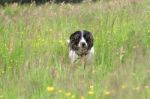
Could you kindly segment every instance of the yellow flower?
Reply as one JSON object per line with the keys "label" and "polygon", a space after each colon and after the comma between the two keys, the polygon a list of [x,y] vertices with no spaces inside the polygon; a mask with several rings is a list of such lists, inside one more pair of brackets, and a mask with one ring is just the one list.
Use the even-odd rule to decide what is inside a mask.
{"label": "yellow flower", "polygon": [[125,85],[122,85],[121,88],[124,89],[128,86]]}
{"label": "yellow flower", "polygon": [[58,90],[59,93],[62,93],[62,90]]}
{"label": "yellow flower", "polygon": [[94,88],[93,84],[92,86],[91,84],[90,89],[93,90]]}
{"label": "yellow flower", "polygon": [[94,70],[92,71],[93,75],[96,71]]}
{"label": "yellow flower", "polygon": [[133,49],[137,48],[136,44],[135,46],[134,44]]}
{"label": "yellow flower", "polygon": [[94,93],[94,91],[89,91],[88,93],[89,95],[93,95]]}
{"label": "yellow flower", "polygon": [[138,91],[139,91],[140,87],[138,86],[134,88],[132,89]]}
{"label": "yellow flower", "polygon": [[104,94],[106,95],[110,95],[110,91],[105,91]]}
{"label": "yellow flower", "polygon": [[72,95],[71,98],[75,98],[75,95]]}
{"label": "yellow flower", "polygon": [[135,88],[137,91],[141,88],[139,86]]}
{"label": "yellow flower", "polygon": [[85,97],[83,96],[81,96],[80,99],[85,99]]}
{"label": "yellow flower", "polygon": [[150,87],[147,85],[145,85],[145,88],[148,89]]}
{"label": "yellow flower", "polygon": [[47,88],[48,93],[49,92],[53,92],[54,91],[54,87],[50,86],[48,87]]}
{"label": "yellow flower", "polygon": [[65,95],[67,96],[71,96],[71,93],[70,92],[66,92]]}
{"label": "yellow flower", "polygon": [[0,99],[4,98],[3,97],[3,95],[0,95]]}
{"label": "yellow flower", "polygon": [[51,32],[54,30],[50,29],[48,30]]}

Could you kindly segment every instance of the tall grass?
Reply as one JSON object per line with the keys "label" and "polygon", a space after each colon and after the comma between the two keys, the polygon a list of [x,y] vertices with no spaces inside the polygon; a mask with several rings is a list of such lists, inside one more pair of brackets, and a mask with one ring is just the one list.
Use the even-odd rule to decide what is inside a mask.
{"label": "tall grass", "polygon": [[[149,44],[150,46],[150,11],[149,6],[150,2],[147,0],[144,1],[140,0],[123,0],[119,1],[115,1],[91,3],[73,4],[48,4],[37,6],[33,4],[29,5],[20,5],[14,4],[5,6],[0,8],[0,98],[9,99],[25,99],[29,98],[48,99],[46,98],[55,99],[68,99],[72,98],[79,99],[105,99],[109,98],[116,99],[146,99],[150,98],[150,52]],[[84,70],[83,66],[78,65],[73,68],[69,64],[67,55],[68,51],[66,41],[71,33],[77,30],[85,29],[90,31],[94,34],[95,62]]]}

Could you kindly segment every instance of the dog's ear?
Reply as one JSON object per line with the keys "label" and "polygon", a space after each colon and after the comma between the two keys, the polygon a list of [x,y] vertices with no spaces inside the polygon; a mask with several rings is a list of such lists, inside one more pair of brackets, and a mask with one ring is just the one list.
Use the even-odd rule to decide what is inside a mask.
{"label": "dog's ear", "polygon": [[84,30],[85,34],[84,36],[89,46],[88,45],[88,49],[91,49],[93,47],[94,39],[92,33],[88,31]]}
{"label": "dog's ear", "polygon": [[77,31],[73,33],[72,33],[70,37],[71,42],[73,40],[74,40],[78,39],[80,35],[79,36],[80,32],[81,31]]}
{"label": "dog's ear", "polygon": [[78,50],[78,45],[77,47],[80,37],[81,37],[80,33],[82,32],[79,31],[77,31],[73,33],[70,35],[70,43],[69,44],[72,49],[77,50]]}

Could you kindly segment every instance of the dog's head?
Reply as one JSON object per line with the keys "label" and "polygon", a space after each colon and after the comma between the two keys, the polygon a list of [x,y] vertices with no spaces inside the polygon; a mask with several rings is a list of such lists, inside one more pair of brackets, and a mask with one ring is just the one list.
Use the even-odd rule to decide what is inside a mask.
{"label": "dog's head", "polygon": [[92,48],[93,46],[93,44],[94,40],[92,34],[88,31],[85,30],[81,31],[77,31],[72,34],[71,33],[69,45],[72,50],[78,51],[82,53],[86,52]]}

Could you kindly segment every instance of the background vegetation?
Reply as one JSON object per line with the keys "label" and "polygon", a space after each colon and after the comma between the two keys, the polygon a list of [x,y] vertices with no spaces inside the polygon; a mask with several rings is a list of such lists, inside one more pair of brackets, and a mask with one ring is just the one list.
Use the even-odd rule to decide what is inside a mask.
{"label": "background vegetation", "polygon": [[[79,3],[83,1],[89,1],[89,0],[0,0],[0,4],[5,5],[5,4],[9,4],[9,3],[20,3],[20,4],[25,4],[25,3],[36,3],[36,4],[43,4],[43,3],[47,3],[48,2],[48,3],[54,3],[55,2],[55,3],[61,3],[64,2],[64,3]],[[100,0],[91,0],[91,1],[100,1]],[[108,1],[108,0],[105,0],[105,1]],[[102,1],[102,0],[101,0]]]}
{"label": "background vegetation", "polygon": [[[0,99],[69,99],[73,98],[78,99],[150,99],[150,15],[149,0],[113,0],[108,2],[99,2],[95,3],[87,2],[79,4],[46,4],[37,6],[33,3],[26,5],[10,4],[0,8]],[[94,46],[95,48],[95,62],[84,70],[83,66],[79,64],[75,67],[71,67],[68,61],[68,51],[66,41],[71,33],[77,30],[80,30],[85,29],[91,31],[95,38]]]}

